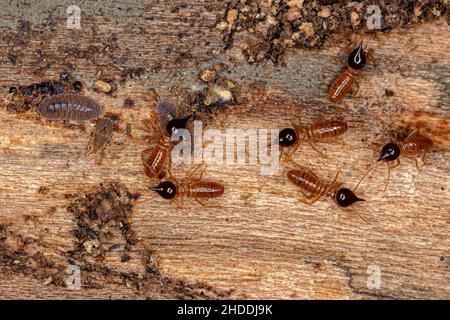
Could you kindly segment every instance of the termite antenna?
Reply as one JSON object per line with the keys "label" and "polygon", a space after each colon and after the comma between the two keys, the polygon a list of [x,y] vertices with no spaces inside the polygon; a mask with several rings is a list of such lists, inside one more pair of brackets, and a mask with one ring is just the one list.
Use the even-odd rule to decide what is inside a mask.
{"label": "termite antenna", "polygon": [[356,191],[360,184],[368,174],[380,164],[380,162],[377,162],[371,166],[363,175],[356,185],[355,184],[354,190]]}

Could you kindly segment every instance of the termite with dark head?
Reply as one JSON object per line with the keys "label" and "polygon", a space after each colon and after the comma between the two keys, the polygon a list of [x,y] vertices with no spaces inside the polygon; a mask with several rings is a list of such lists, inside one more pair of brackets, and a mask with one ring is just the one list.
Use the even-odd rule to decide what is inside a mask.
{"label": "termite with dark head", "polygon": [[[300,190],[306,199],[299,200],[308,204],[313,204],[322,197],[325,196],[331,197],[333,200],[339,207],[344,208],[348,207],[359,201],[366,201],[358,197],[352,190],[342,187],[343,183],[337,182],[340,171],[339,169],[331,183],[326,183],[319,179],[311,170],[296,169],[298,170],[289,170],[287,176],[292,183],[300,188]],[[367,223],[367,221],[360,216],[361,219]]]}
{"label": "termite with dark head", "polygon": [[[146,175],[151,178],[157,176],[162,172],[165,162],[170,156],[172,149],[179,141],[173,141],[171,137],[173,134],[177,134],[179,129],[185,129],[188,121],[192,115],[182,118],[177,118],[176,113],[176,107],[171,103],[162,101],[157,104],[157,114],[158,120],[154,119],[151,119],[144,122],[146,132],[147,131],[152,131],[156,130],[159,134],[160,138],[159,144],[154,148],[145,150],[140,154],[144,165],[144,170]],[[171,164],[171,160],[169,160],[169,169]]]}
{"label": "termite with dark head", "polygon": [[[286,156],[286,160],[290,160],[300,145],[301,141],[306,141],[312,148],[322,156],[326,157],[321,151],[316,148],[313,142],[315,141],[322,142],[331,142],[330,139],[342,135],[348,130],[348,126],[345,121],[337,120],[330,120],[316,123],[307,127],[295,126],[292,128],[286,128],[281,130],[279,134],[278,140],[272,144],[277,144],[282,148],[292,148],[290,152]],[[340,143],[336,141],[333,143]]]}
{"label": "termite with dark head", "polygon": [[343,70],[332,84],[329,89],[328,94],[328,99],[332,102],[336,102],[342,99],[351,89],[354,84],[357,88],[352,95],[354,98],[359,90],[359,85],[357,81],[357,77],[359,76],[359,71],[365,66],[367,61],[371,56],[371,49],[366,53],[363,48],[363,41],[361,41],[358,47],[349,54],[347,64]]}
{"label": "termite with dark head", "polygon": [[400,142],[393,143],[393,142],[386,144],[382,149],[376,163],[366,171],[358,183],[355,188],[356,189],[366,176],[379,164],[386,163],[388,171],[384,191],[386,191],[389,183],[391,170],[400,165],[400,155],[413,160],[414,160],[416,165],[417,170],[419,170],[419,166],[417,158],[421,155],[424,165],[425,163],[425,155],[432,149],[433,145],[432,139],[419,135],[418,129],[415,129],[407,138]]}
{"label": "termite with dark head", "polygon": [[201,166],[199,164],[194,170],[189,173],[187,177],[180,182],[173,176],[170,170],[168,171],[169,175],[169,179],[158,184],[160,185],[149,188],[157,193],[162,197],[171,201],[172,203],[180,199],[179,207],[184,207],[184,197],[186,196],[192,198],[197,202],[204,207],[222,207],[219,205],[208,205],[202,200],[216,198],[222,196],[224,192],[224,188],[222,184],[215,182],[201,180],[205,171],[205,167],[201,170],[199,177],[195,179],[195,175]]}

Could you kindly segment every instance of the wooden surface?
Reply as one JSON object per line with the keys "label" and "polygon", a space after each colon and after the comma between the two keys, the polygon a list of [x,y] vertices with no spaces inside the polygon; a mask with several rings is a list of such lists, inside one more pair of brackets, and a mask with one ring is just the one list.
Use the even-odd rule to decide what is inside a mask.
{"label": "wooden surface", "polygon": [[[86,123],[84,131],[41,121],[32,110],[22,114],[10,113],[0,107],[0,200],[0,224],[3,228],[0,250],[0,298],[175,298],[376,299],[449,298],[449,157],[450,57],[449,26],[441,19],[408,29],[364,37],[369,47],[374,49],[374,61],[362,72],[361,89],[353,102],[349,96],[336,106],[326,101],[327,87],[342,68],[334,59],[343,59],[348,38],[336,33],[321,50],[292,49],[287,52],[284,65],[274,65],[270,62],[249,65],[243,59],[238,38],[233,48],[223,52],[220,34],[214,27],[221,5],[199,1],[176,13],[160,2],[144,8],[151,19],[138,19],[133,15],[114,21],[100,16],[83,18],[82,31],[66,30],[64,19],[55,18],[45,26],[21,29],[7,26],[8,18],[3,17],[0,70],[3,93],[11,86],[58,78],[58,74],[68,69],[87,86],[86,94],[105,106],[107,111],[120,114],[121,130],[116,131],[100,165],[96,156],[85,156],[85,148],[94,123]],[[413,162],[407,159],[393,172],[389,189],[383,194],[385,168],[378,169],[359,191],[366,200],[354,209],[371,223],[366,225],[356,214],[338,209],[330,199],[324,199],[309,207],[299,202],[300,192],[287,181],[285,166],[275,176],[261,176],[257,165],[209,165],[205,178],[222,183],[226,189],[224,197],[213,201],[223,205],[223,209],[205,209],[187,198],[184,209],[179,209],[146,189],[157,182],[144,175],[139,153],[147,147],[146,134],[137,127],[155,105],[156,97],[173,98],[175,88],[182,86],[184,96],[197,83],[200,71],[218,62],[225,63],[226,77],[237,83],[235,104],[208,117],[207,128],[282,128],[296,123],[308,124],[322,117],[343,119],[349,122],[349,132],[341,139],[346,145],[321,144],[331,159],[321,158],[306,145],[300,147],[294,159],[325,179],[332,179],[337,169],[342,168],[341,180],[352,188],[377,155],[381,145],[418,127],[436,143],[428,158],[429,164],[417,171]],[[76,241],[73,235],[76,219],[66,208],[77,198],[112,182],[118,182],[130,191],[143,194],[133,207],[129,222],[140,241],[131,248],[131,261],[120,262],[124,239],[120,236],[106,240],[108,246],[118,244],[118,249],[106,253],[105,259],[91,264],[81,261],[82,290],[68,290],[61,281]],[[91,87],[99,71],[118,85],[116,97],[94,92]],[[371,290],[366,286],[369,265],[377,265],[381,271],[381,288]],[[124,77],[125,70],[144,68],[140,76]],[[112,36],[117,37],[116,46],[101,52]],[[134,99],[135,107],[123,108],[125,98]],[[133,125],[132,138],[124,133],[126,123]],[[181,178],[191,167],[174,170]],[[49,192],[38,192],[41,187],[47,187]],[[386,90],[392,90],[393,96],[386,96]]]}

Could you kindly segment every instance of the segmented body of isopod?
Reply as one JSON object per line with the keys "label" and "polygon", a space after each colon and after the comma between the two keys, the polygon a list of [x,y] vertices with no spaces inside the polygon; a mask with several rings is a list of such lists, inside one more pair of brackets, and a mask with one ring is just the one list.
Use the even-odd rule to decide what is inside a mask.
{"label": "segmented body of isopod", "polygon": [[114,126],[113,120],[107,117],[100,120],[96,125],[93,132],[92,131],[92,136],[87,148],[87,154],[102,152],[105,148],[110,142],[113,134]]}
{"label": "segmented body of isopod", "polygon": [[102,112],[102,107],[93,100],[85,96],[74,94],[63,94],[48,97],[43,100],[39,105],[37,113],[49,120],[77,120],[79,121],[97,118]]}

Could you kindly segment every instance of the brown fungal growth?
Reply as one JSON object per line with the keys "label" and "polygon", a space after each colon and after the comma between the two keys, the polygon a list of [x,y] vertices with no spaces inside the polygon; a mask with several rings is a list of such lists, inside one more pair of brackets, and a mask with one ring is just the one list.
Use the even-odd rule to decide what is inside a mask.
{"label": "brown fungal growth", "polygon": [[123,261],[128,261],[128,253],[132,245],[137,242],[137,238],[128,221],[133,208],[133,202],[138,199],[141,195],[131,193],[123,186],[117,183],[113,183],[106,186],[101,185],[99,190],[95,192],[82,195],[72,201],[72,202],[66,210],[74,215],[77,226],[73,233],[77,240],[77,244],[74,250],[68,254],[73,258],[82,257],[89,257],[101,261],[104,259],[107,251],[104,247],[104,242],[114,234],[113,229],[119,229],[125,242],[122,257]]}
{"label": "brown fungal growth", "polygon": [[247,1],[230,0],[223,16],[217,21],[216,28],[222,32],[222,38],[225,48],[231,47],[236,38],[243,47],[243,51],[249,63],[265,60],[270,60],[276,63],[282,59],[286,49],[291,47],[320,48],[328,37],[339,30],[344,30],[349,33],[361,30],[370,31],[367,27],[367,20],[375,13],[367,8],[374,4],[379,6],[382,18],[381,29],[377,32],[387,32],[396,28],[408,28],[418,23],[443,16],[449,19],[449,13],[444,0],[436,0],[418,2],[412,1],[397,1],[391,4],[381,2],[375,3],[368,1],[357,2],[335,1],[309,1],[297,0],[275,1],[245,0]]}

